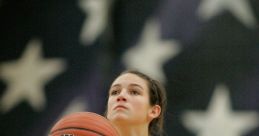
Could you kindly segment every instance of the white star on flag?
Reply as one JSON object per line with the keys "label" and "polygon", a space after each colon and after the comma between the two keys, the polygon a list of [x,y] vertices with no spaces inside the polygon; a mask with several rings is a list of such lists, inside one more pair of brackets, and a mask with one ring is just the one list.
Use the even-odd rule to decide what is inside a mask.
{"label": "white star on flag", "polygon": [[164,40],[160,38],[160,28],[159,23],[154,19],[150,19],[152,20],[147,21],[139,42],[125,53],[123,57],[123,61],[125,64],[127,68],[131,68],[136,69],[143,72],[164,83],[167,81],[163,72],[163,64],[167,61],[175,56],[180,52],[180,48],[179,44],[175,41],[171,40]]}
{"label": "white star on flag", "polygon": [[[61,119],[63,117],[70,114],[77,112],[82,112],[87,111],[88,108],[86,107],[88,107],[84,97],[77,97],[73,99],[66,108],[63,112],[59,117],[57,117],[56,121]],[[49,132],[51,129],[51,127],[54,127],[52,125],[57,122],[53,122],[53,124],[52,123],[50,127],[49,125],[49,129],[47,129],[45,136],[49,136]]]}
{"label": "white star on flag", "polygon": [[249,3],[248,4],[249,0],[203,0],[201,3],[200,7],[198,9],[198,16],[202,18],[203,20],[207,20],[219,14],[225,10],[227,10],[231,12],[235,17],[247,27],[249,28],[253,28],[255,27],[257,22],[252,9]]}
{"label": "white star on flag", "polygon": [[110,6],[113,0],[79,0],[79,7],[84,11],[87,16],[87,18],[85,22],[81,31],[80,38],[80,42],[84,45],[90,45],[95,41],[98,36],[100,36],[106,27],[108,23],[109,11]]}
{"label": "white star on flag", "polygon": [[25,100],[32,106],[34,110],[38,111],[42,110],[45,106],[46,100],[43,88],[46,83],[62,72],[65,68],[65,63],[60,59],[43,59],[41,52],[41,42],[36,39],[32,39],[28,44],[22,56],[19,60],[7,62],[0,65],[0,76],[7,84],[7,88],[4,92],[3,96],[0,100],[0,110],[3,112],[8,112],[22,101]]}
{"label": "white star on flag", "polygon": [[88,107],[87,109],[88,106],[86,101],[85,99],[87,98],[81,97],[77,97],[73,99],[73,102],[72,100],[64,111],[61,116],[64,116],[72,113],[77,112],[87,111]]}
{"label": "white star on flag", "polygon": [[183,116],[183,120],[184,126],[190,130],[191,131],[197,134],[197,136],[241,136],[245,135],[245,134],[258,126],[259,117],[257,113],[256,112],[248,111],[232,111],[231,108],[231,104],[230,102],[228,90],[225,85],[218,85],[215,90],[213,97],[209,105],[208,110],[207,112],[197,111],[190,111],[186,112]]}

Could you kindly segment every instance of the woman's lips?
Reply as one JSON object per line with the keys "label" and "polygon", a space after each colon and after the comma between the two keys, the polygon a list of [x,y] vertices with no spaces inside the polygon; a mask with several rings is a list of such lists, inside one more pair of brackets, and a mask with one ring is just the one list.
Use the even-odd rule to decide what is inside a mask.
{"label": "woman's lips", "polygon": [[119,109],[126,109],[128,108],[122,105],[119,105],[115,107],[114,110]]}

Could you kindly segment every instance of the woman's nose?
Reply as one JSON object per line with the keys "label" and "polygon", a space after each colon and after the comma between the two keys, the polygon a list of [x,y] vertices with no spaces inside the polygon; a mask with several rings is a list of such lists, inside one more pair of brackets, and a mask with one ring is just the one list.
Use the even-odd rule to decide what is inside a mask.
{"label": "woman's nose", "polygon": [[127,101],[126,97],[125,94],[126,96],[125,92],[122,91],[118,96],[117,100],[118,102],[121,101]]}
{"label": "woman's nose", "polygon": [[120,101],[127,101],[127,99],[125,97],[119,96],[117,99],[118,103]]}

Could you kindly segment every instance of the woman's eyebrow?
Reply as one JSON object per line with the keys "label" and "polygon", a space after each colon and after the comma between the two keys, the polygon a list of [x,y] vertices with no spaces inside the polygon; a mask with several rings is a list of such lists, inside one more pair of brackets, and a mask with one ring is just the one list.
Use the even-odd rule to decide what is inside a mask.
{"label": "woman's eyebrow", "polygon": [[[135,83],[131,83],[130,86],[136,86],[144,90],[144,88],[140,85]],[[121,85],[119,84],[115,84],[113,85],[109,88],[117,87],[121,87]]]}
{"label": "woman's eyebrow", "polygon": [[130,86],[136,86],[142,89],[143,90],[145,89],[140,85],[135,83],[131,83]]}

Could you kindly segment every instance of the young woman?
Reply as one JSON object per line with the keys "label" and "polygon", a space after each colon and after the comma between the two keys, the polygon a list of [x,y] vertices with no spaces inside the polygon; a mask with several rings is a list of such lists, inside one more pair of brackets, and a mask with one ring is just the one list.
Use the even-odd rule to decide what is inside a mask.
{"label": "young woman", "polygon": [[113,82],[110,88],[109,93],[106,115],[107,119],[111,121],[121,136],[163,136],[163,127],[164,115],[166,107],[166,95],[164,87],[157,81],[142,73],[137,71],[125,71],[116,78]]}

